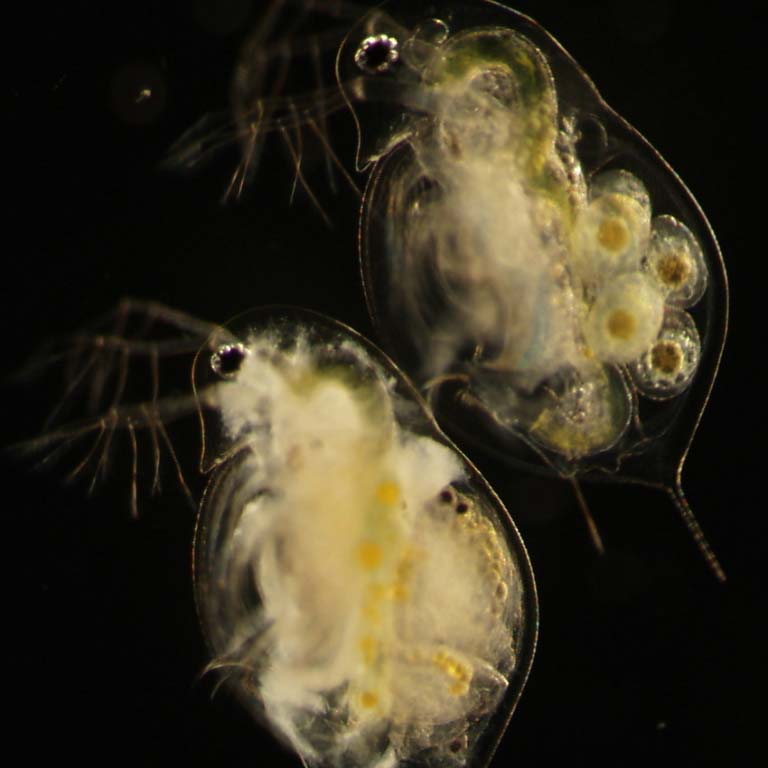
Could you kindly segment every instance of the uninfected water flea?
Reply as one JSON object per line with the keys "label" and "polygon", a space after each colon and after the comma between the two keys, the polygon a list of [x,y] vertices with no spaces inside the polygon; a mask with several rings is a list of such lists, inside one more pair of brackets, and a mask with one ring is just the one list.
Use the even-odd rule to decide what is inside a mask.
{"label": "uninfected water flea", "polygon": [[[211,133],[208,120],[181,140],[173,153],[176,163],[192,167],[222,142],[238,140],[243,158],[229,189],[236,196],[256,173],[265,142],[273,134],[286,146],[295,178],[326,217],[301,161],[311,141],[326,154],[331,181],[340,171],[355,189],[362,174],[359,248],[367,306],[384,348],[426,393],[438,421],[461,441],[530,469],[544,465],[574,482],[583,477],[641,483],[667,491],[718,580],[726,578],[686,501],[681,484],[682,465],[713,385],[724,343],[728,310],[727,280],[717,241],[696,200],[656,150],[604,102],[589,77],[550,34],[531,19],[492,0],[427,3],[394,0],[366,12],[344,4],[320,3],[306,9],[307,36],[263,43],[281,25],[268,13],[243,51],[233,83],[234,114]],[[351,170],[334,149],[328,120],[336,113],[352,115],[359,136]],[[319,73],[314,91],[290,93],[292,65]],[[313,21],[323,22],[323,45],[311,34]]]}

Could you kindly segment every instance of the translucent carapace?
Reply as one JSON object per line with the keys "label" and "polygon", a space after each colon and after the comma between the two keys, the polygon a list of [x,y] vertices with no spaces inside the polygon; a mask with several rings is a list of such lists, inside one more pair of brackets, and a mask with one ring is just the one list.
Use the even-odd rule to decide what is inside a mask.
{"label": "translucent carapace", "polygon": [[[307,310],[274,307],[251,311],[225,326],[211,324],[156,303],[128,299],[93,333],[81,333],[47,359],[62,363],[69,381],[64,400],[95,415],[56,427],[21,447],[48,460],[66,454],[75,465],[69,476],[103,475],[119,443],[130,448],[130,507],[134,515],[145,484],[158,491],[161,465],[171,464],[190,500],[193,496],[167,428],[176,419],[198,415],[202,436],[200,471],[209,478],[198,513],[193,555],[197,609],[213,658],[209,667],[251,712],[299,755],[305,765],[352,768],[408,766],[485,766],[489,762],[520,697],[532,662],[538,628],[537,592],[525,547],[506,509],[479,473],[442,433],[413,386],[384,354],[349,327]],[[192,360],[191,392],[182,395],[162,375],[175,360]],[[127,394],[138,390],[150,395],[143,403]]]}
{"label": "translucent carapace", "polygon": [[[199,612],[219,671],[249,709],[297,752],[305,764],[329,766],[486,765],[518,700],[531,662],[537,624],[534,582],[523,544],[506,511],[479,474],[441,434],[413,388],[382,354],[350,329],[310,313],[272,312],[241,317],[236,339],[198,357],[194,378],[221,422],[219,456],[200,510],[195,546],[195,578]],[[212,376],[220,379],[218,384],[201,384]]]}
{"label": "translucent carapace", "polygon": [[[319,36],[293,39],[293,46],[265,45],[284,7],[275,2],[245,49],[233,83],[235,124],[228,134],[241,140],[243,160],[232,182],[237,190],[253,171],[265,136],[274,131],[288,148],[296,180],[309,190],[302,157],[310,138],[327,152],[328,163],[348,174],[324,127],[329,114],[349,108],[358,130],[355,170],[368,175],[359,225],[362,273],[369,310],[387,351],[429,395],[436,416],[452,433],[530,469],[546,465],[566,477],[589,475],[652,485],[668,490],[719,578],[723,576],[690,511],[680,485],[681,466],[717,372],[727,324],[727,281],[716,240],[696,201],[657,151],[603,101],[587,75],[547,32],[527,17],[490,0],[427,3],[395,0],[367,12],[348,4],[301,4],[294,29],[314,14],[323,19]],[[304,97],[286,92],[294,69],[283,60],[301,58],[316,85]],[[332,76],[319,54],[321,37],[336,54]],[[182,144],[181,161],[205,154],[194,138]]]}
{"label": "translucent carapace", "polygon": [[[351,32],[339,54],[338,69],[361,132],[358,166],[374,163],[364,198],[360,235],[362,266],[369,308],[388,349],[418,382],[430,389],[437,418],[468,439],[516,461],[531,464],[539,457],[565,476],[593,472],[668,489],[719,577],[721,572],[690,513],[680,487],[680,468],[717,370],[727,323],[727,282],[716,239],[695,200],[664,160],[634,129],[603,102],[589,78],[549,34],[531,20],[491,1],[461,4],[431,4],[429,17],[418,16],[418,4],[394,3],[372,13]],[[370,45],[386,45],[398,49],[397,63],[366,73],[363,80],[347,76]]]}

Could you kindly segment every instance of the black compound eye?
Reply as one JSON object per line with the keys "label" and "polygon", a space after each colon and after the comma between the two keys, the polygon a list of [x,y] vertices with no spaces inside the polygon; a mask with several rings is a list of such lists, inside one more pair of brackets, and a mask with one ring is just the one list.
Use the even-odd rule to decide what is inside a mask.
{"label": "black compound eye", "polygon": [[380,74],[388,71],[399,59],[399,44],[397,39],[384,34],[368,36],[359,45],[354,58],[356,64],[360,69],[368,74]]}
{"label": "black compound eye", "polygon": [[224,379],[231,379],[235,377],[239,371],[243,361],[247,354],[247,348],[241,343],[221,345],[211,356],[210,364],[213,371]]}

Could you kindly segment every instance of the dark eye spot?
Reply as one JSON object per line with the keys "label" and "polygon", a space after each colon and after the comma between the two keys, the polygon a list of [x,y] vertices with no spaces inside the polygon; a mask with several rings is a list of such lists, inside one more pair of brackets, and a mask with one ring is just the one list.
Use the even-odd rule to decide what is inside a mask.
{"label": "dark eye spot", "polygon": [[440,493],[438,497],[440,502],[443,504],[452,504],[454,501],[454,495],[453,491],[449,488],[444,488]]}
{"label": "dark eye spot", "polygon": [[459,514],[463,514],[467,513],[469,509],[469,505],[465,502],[461,501],[456,506],[456,512]]}
{"label": "dark eye spot", "polygon": [[360,69],[368,74],[379,74],[387,71],[399,60],[399,45],[397,39],[384,34],[368,36],[361,42],[354,56],[355,63]]}
{"label": "dark eye spot", "polygon": [[234,378],[240,369],[243,361],[247,354],[247,349],[242,343],[222,345],[211,357],[210,364],[213,371],[223,378],[228,379]]}

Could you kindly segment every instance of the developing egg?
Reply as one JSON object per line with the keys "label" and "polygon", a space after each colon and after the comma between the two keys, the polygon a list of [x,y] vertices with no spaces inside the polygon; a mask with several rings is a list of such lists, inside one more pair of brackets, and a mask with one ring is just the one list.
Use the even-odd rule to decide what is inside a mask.
{"label": "developing egg", "polygon": [[637,272],[648,243],[650,228],[650,208],[640,203],[632,196],[616,193],[607,193],[597,196],[579,213],[574,232],[573,267],[580,280],[587,285],[607,282],[618,274]]}
{"label": "developing egg", "polygon": [[631,371],[634,382],[645,397],[662,400],[674,397],[686,388],[697,370],[701,346],[695,324],[688,313],[680,311],[669,311],[656,341],[632,366]]}
{"label": "developing egg", "polygon": [[668,305],[685,308],[694,305],[701,299],[707,284],[707,269],[700,245],[692,233],[683,223],[671,216],[659,216],[654,221],[650,247],[646,256],[644,265],[648,273],[652,275],[665,295]]}
{"label": "developing egg", "polygon": [[[231,354],[232,344],[198,357],[195,377],[221,421],[220,454],[201,507],[195,544],[195,577],[200,616],[214,656],[213,664],[242,701],[308,764],[337,766],[476,765],[488,761],[502,732],[488,723],[507,722],[528,674],[536,631],[535,589],[524,547],[506,511],[476,470],[440,433],[414,390],[390,361],[350,329],[308,313],[280,312],[250,316],[242,322],[237,370],[222,375],[221,356]],[[210,371],[221,377],[220,383],[202,384]]]}
{"label": "developing egg", "polygon": [[641,273],[635,272],[621,276],[613,281],[603,290],[599,292],[589,311],[584,330],[584,336],[591,353],[601,360],[616,363],[625,363],[633,361],[652,347],[659,335],[664,313],[663,297],[655,284]]}

